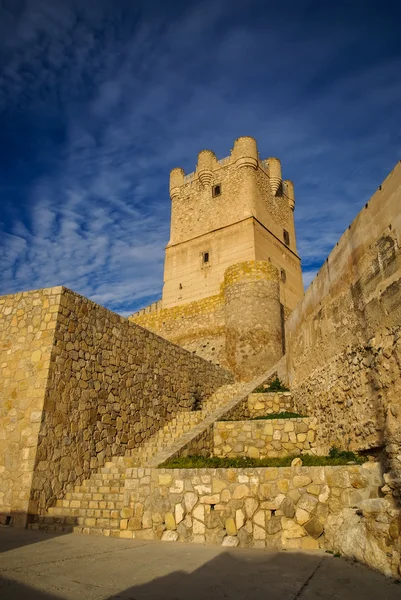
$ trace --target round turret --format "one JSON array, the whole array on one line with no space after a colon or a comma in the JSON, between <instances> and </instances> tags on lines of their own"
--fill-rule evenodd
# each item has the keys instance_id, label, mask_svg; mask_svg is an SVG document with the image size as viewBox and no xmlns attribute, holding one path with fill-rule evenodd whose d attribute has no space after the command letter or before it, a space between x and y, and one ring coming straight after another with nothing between
<instances>
[{"instance_id":1,"label":"round turret","mask_svg":"<svg viewBox=\"0 0 401 600\"><path fill-rule=\"evenodd\" d=\"M285 193L288 199L289 205L292 210L296 209L295 208L295 201L294 186L293 182L289 180L286 180L282 183L284 183L285 189Z\"/></svg>"},{"instance_id":2,"label":"round turret","mask_svg":"<svg viewBox=\"0 0 401 600\"><path fill-rule=\"evenodd\" d=\"M211 185L213 178L213 167L217 160L217 159L213 151L207 150L201 150L198 155L197 172L202 185L205 186Z\"/></svg>"},{"instance_id":3,"label":"round turret","mask_svg":"<svg viewBox=\"0 0 401 600\"><path fill-rule=\"evenodd\" d=\"M225 302L226 342L226 350L227 360L231 370L239 380L250 380L257 374L275 364L281 357L283 353L283 335L281 313L279 277L278 269L267 261L247 261L229 267L225 272L223 286Z\"/></svg>"},{"instance_id":4,"label":"round turret","mask_svg":"<svg viewBox=\"0 0 401 600\"><path fill-rule=\"evenodd\" d=\"M180 192L180 188L184 183L184 170L181 168L173 168L170 173L170 198L172 199L179 196Z\"/></svg>"},{"instance_id":5,"label":"round turret","mask_svg":"<svg viewBox=\"0 0 401 600\"><path fill-rule=\"evenodd\" d=\"M256 140L252 137L248 136L244 136L236 139L234 143L234 147L232 153L237 168L245 167L248 166L256 169L258 162L258 152Z\"/></svg>"},{"instance_id":6,"label":"round turret","mask_svg":"<svg viewBox=\"0 0 401 600\"><path fill-rule=\"evenodd\" d=\"M281 163L279 159L272 157L270 157L267 161L270 180L271 189L274 197L276 195L281 185L282 181L281 167Z\"/></svg>"}]
</instances>

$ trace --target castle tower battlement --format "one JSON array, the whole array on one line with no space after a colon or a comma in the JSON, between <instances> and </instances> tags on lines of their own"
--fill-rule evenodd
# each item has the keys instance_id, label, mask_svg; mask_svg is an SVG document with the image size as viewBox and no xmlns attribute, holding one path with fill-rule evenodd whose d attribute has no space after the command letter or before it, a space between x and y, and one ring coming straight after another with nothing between
<instances>
[{"instance_id":1,"label":"castle tower battlement","mask_svg":"<svg viewBox=\"0 0 401 600\"><path fill-rule=\"evenodd\" d=\"M272 157L264 160L260 158L256 141L253 137L245 136L236 139L228 157L218 160L214 152L210 150L199 151L195 172L186 175L182 169L172 169L170 176L170 194L172 205L170 239L166 249L163 295L162 300L163 307L172 307L218 294L225 270L233 264L248 260L268 260L279 269L280 277L280 299L287 312L293 309L303 294L303 284L299 257L297 253L294 220L295 197L292 181L283 181L280 159Z\"/></svg>"}]
</instances>

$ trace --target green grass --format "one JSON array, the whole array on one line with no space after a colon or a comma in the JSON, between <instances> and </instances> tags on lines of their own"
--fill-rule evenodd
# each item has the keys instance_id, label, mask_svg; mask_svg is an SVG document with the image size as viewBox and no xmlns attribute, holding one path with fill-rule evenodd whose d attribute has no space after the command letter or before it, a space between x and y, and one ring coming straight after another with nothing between
<instances>
[{"instance_id":1,"label":"green grass","mask_svg":"<svg viewBox=\"0 0 401 600\"><path fill-rule=\"evenodd\" d=\"M215 468L246 468L269 467L286 467L291 465L292 460L298 456L293 455L288 457L276 458L256 459L244 457L229 458L193 456L173 458L160 465L159 468L182 469ZM359 465L367 461L365 458L347 452L347 457L341 456L323 456L303 455L298 457L303 461L303 466L336 466L345 465L352 461Z\"/></svg>"},{"instance_id":2,"label":"green grass","mask_svg":"<svg viewBox=\"0 0 401 600\"><path fill-rule=\"evenodd\" d=\"M253 393L257 393L280 392L284 392L291 391L279 380L281 379L277 378L271 382L270 383L267 387L263 384L259 386L253 390Z\"/></svg>"},{"instance_id":3,"label":"green grass","mask_svg":"<svg viewBox=\"0 0 401 600\"><path fill-rule=\"evenodd\" d=\"M266 420L279 419L300 418L304 418L304 416L297 413L283 411L279 413L271 413L270 415L254 417L250 419L240 418L222 418L218 421L225 422L235 421L254 420Z\"/></svg>"},{"instance_id":4,"label":"green grass","mask_svg":"<svg viewBox=\"0 0 401 600\"><path fill-rule=\"evenodd\" d=\"M292 412L288 411L283 411L279 413L272 413L268 415L259 417L255 417L249 420L264 420L279 419L300 418L304 418L304 416L297 413Z\"/></svg>"}]
</instances>

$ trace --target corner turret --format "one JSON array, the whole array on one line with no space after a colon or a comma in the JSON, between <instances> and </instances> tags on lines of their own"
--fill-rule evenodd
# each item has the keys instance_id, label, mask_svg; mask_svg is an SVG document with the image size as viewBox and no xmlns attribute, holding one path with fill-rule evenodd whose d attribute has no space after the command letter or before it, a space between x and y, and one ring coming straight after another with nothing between
<instances>
[{"instance_id":1,"label":"corner turret","mask_svg":"<svg viewBox=\"0 0 401 600\"><path fill-rule=\"evenodd\" d=\"M173 168L170 173L170 196L171 200L172 200L180 195L180 188L184 183L184 170L181 168Z\"/></svg>"}]
</instances>

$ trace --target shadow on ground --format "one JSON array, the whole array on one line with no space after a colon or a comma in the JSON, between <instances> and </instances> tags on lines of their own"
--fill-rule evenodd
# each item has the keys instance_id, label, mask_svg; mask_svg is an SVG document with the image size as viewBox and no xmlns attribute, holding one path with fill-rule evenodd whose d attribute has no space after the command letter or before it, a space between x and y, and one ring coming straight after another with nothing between
<instances>
[{"instance_id":1,"label":"shadow on ground","mask_svg":"<svg viewBox=\"0 0 401 600\"><path fill-rule=\"evenodd\" d=\"M114 557L112 547L106 553L94 555L85 563L85 557L76 557L80 562L79 566L72 561L64 560L45 565L33 565L21 575L21 570L15 568L15 573L7 572L8 577L0 579L0 600L123 600L329 600L401 600L401 585L361 565L325 554L285 552L275 553L255 550L235 549L225 552L217 549L218 554L200 565L205 556L210 556L210 547L192 549L187 545L158 544L150 542L136 547L128 545L120 546ZM28 579L36 585L26 585Z\"/></svg>"},{"instance_id":2,"label":"shadow on ground","mask_svg":"<svg viewBox=\"0 0 401 600\"><path fill-rule=\"evenodd\" d=\"M30 531L28 536L27 531L24 527L14 527L14 523L22 522L21 514L24 520L26 519L26 513L16 513L6 514L0 513L0 553L15 549L24 546L36 543L43 541L43 532L39 531ZM46 532L48 539L62 536L68 534L74 525L72 525L64 532L62 531ZM56 530L57 518L48 517L47 525L50 529L53 525ZM28 516L28 521L31 519Z\"/></svg>"}]
</instances>

